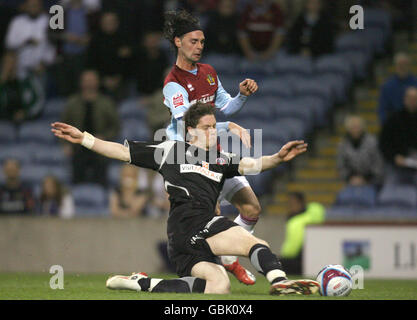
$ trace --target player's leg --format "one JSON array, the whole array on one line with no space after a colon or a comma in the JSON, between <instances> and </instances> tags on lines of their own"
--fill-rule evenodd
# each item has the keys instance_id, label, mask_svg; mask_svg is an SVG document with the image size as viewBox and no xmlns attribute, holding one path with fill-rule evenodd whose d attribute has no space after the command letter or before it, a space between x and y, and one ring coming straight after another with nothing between
<instances>
[{"instance_id":1,"label":"player's leg","mask_svg":"<svg viewBox=\"0 0 417 320\"><path fill-rule=\"evenodd\" d=\"M239 210L239 214L234 221L248 231L252 232L259 218L261 210L261 206L252 188L248 185L236 191L232 196L230 202Z\"/></svg>"},{"instance_id":2,"label":"player's leg","mask_svg":"<svg viewBox=\"0 0 417 320\"><path fill-rule=\"evenodd\" d=\"M235 218L234 222L241 226L248 231L253 232L253 229L258 219L261 209L261 207L257 198L245 177L236 177L226 180L222 192L220 196L220 200L225 200L233 204L239 211L239 215ZM239 281L245 284L250 285L254 284L256 280L255 276L242 266L241 266L237 257L235 256L222 256L221 259L223 264L228 271L234 274Z\"/></svg>"},{"instance_id":3,"label":"player's leg","mask_svg":"<svg viewBox=\"0 0 417 320\"><path fill-rule=\"evenodd\" d=\"M170 280L155 278L150 278L144 273L134 273L130 276L115 275L109 278L106 283L107 288L115 290L121 290L142 291L162 293L201 293L205 292L206 284L206 280L194 277L184 277L176 279L168 279Z\"/></svg>"},{"instance_id":4,"label":"player's leg","mask_svg":"<svg viewBox=\"0 0 417 320\"><path fill-rule=\"evenodd\" d=\"M193 277L200 279L204 279L206 282L204 293L209 294L226 294L230 293L230 281L226 271L224 267L218 264L213 263L204 261L196 264L192 267L191 273Z\"/></svg>"},{"instance_id":5,"label":"player's leg","mask_svg":"<svg viewBox=\"0 0 417 320\"><path fill-rule=\"evenodd\" d=\"M282 270L282 266L275 254L273 254L268 244L264 241L255 237L249 232L239 226L235 226L205 239L214 255L220 256L225 255L236 255L248 257L256 270L260 273L264 275L271 284L270 294L288 294L292 293L303 294L311 294L317 292L319 286L316 281L308 280L287 280L286 273Z\"/></svg>"}]
</instances>

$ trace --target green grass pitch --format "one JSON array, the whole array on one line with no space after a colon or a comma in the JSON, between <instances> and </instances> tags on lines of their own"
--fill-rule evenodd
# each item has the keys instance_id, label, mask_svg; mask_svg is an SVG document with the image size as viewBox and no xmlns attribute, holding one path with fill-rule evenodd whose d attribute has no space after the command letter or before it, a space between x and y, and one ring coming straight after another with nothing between
<instances>
[{"instance_id":1,"label":"green grass pitch","mask_svg":"<svg viewBox=\"0 0 417 320\"><path fill-rule=\"evenodd\" d=\"M232 288L231 294L225 295L179 294L172 293L168 294L143 292L139 293L127 291L114 291L106 289L105 282L109 275L103 274L64 274L64 290L54 290L49 287L49 280L54 275L47 273L43 274L35 273L0 273L0 300L10 299L15 300L33 300L42 299L65 300L111 300L115 299L128 300L148 300L152 299L163 300L186 300L207 299L219 300L223 299L234 300L305 299L325 299L386 300L402 299L409 300L417 300L417 280L365 280L363 289L354 289L348 297L322 297L318 294L307 296L292 295L286 296L268 296L269 285L263 277L259 276L257 282L254 286L246 286L238 282L231 276ZM174 275L162 274L151 274L151 276L162 278L175 278Z\"/></svg>"}]
</instances>

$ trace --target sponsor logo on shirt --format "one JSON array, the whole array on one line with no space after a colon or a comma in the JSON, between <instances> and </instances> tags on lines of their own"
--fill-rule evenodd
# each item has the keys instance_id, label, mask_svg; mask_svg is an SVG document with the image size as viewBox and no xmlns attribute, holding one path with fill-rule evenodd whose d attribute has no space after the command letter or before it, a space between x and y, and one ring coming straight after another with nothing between
<instances>
[{"instance_id":1,"label":"sponsor logo on shirt","mask_svg":"<svg viewBox=\"0 0 417 320\"><path fill-rule=\"evenodd\" d=\"M208 83L212 86L213 85L215 85L215 81L212 75L210 74L207 75L207 79Z\"/></svg>"},{"instance_id":2,"label":"sponsor logo on shirt","mask_svg":"<svg viewBox=\"0 0 417 320\"><path fill-rule=\"evenodd\" d=\"M205 167L189 164L181 164L180 167L180 173L196 173L204 176L212 180L220 183L223 175L222 173L215 172L211 171Z\"/></svg>"},{"instance_id":3,"label":"sponsor logo on shirt","mask_svg":"<svg viewBox=\"0 0 417 320\"><path fill-rule=\"evenodd\" d=\"M197 102L198 101L204 103L210 103L214 101L215 97L215 95L210 95L212 96L206 96L199 99L195 99L190 102L190 106L191 105Z\"/></svg>"},{"instance_id":4,"label":"sponsor logo on shirt","mask_svg":"<svg viewBox=\"0 0 417 320\"><path fill-rule=\"evenodd\" d=\"M187 84L188 89L191 91L195 90L193 89L195 88L191 85L193 84Z\"/></svg>"},{"instance_id":5,"label":"sponsor logo on shirt","mask_svg":"<svg viewBox=\"0 0 417 320\"><path fill-rule=\"evenodd\" d=\"M174 108L176 108L180 106L184 105L184 99L182 93L179 92L177 93L172 97L172 101Z\"/></svg>"},{"instance_id":6,"label":"sponsor logo on shirt","mask_svg":"<svg viewBox=\"0 0 417 320\"><path fill-rule=\"evenodd\" d=\"M228 162L223 158L217 158L216 160L216 164L220 165L224 165Z\"/></svg>"}]
</instances>

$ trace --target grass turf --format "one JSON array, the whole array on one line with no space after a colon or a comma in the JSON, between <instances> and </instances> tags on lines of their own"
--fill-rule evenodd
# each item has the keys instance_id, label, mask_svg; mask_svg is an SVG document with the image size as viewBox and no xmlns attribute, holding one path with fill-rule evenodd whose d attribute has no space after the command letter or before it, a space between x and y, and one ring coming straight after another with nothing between
<instances>
[{"instance_id":1,"label":"grass turf","mask_svg":"<svg viewBox=\"0 0 417 320\"><path fill-rule=\"evenodd\" d=\"M0 300L34 300L41 299L64 300L111 300L115 299L128 300L149 300L153 299L162 300L188 300L207 299L220 300L224 299L231 300L252 300L289 299L293 300L306 299L310 300L325 299L386 300L402 299L407 300L417 300L417 280L365 280L364 289L354 289L348 297L322 297L318 294L310 296L291 295L285 296L272 296L268 295L269 284L263 277L259 276L257 282L254 286L246 286L238 282L231 276L232 290L231 294L225 295L213 295L193 294L157 293L122 291L114 291L106 289L105 282L109 275L101 274L64 274L64 290L52 290L49 285L50 278L54 275L47 273L43 274L33 273L0 273ZM175 278L175 275L162 274L154 274L150 276L161 278Z\"/></svg>"}]
</instances>

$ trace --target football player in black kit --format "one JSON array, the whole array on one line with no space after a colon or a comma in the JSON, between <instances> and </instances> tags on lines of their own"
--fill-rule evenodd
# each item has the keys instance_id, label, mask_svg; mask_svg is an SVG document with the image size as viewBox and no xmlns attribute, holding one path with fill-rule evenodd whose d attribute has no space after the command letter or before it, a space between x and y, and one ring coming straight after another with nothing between
<instances>
[{"instance_id":1,"label":"football player in black kit","mask_svg":"<svg viewBox=\"0 0 417 320\"><path fill-rule=\"evenodd\" d=\"M242 227L225 217L215 215L215 209L217 200L225 179L234 176L257 173L274 168L282 162L289 161L307 150L307 145L302 141L291 141L284 145L278 153L256 159L247 157L241 159L231 154L222 152L217 149L217 136L215 110L211 105L198 102L189 108L184 117L185 127L187 131L188 142L179 141L149 142L126 141L125 145L98 139L87 132L83 133L76 128L64 123L56 122L52 124L52 132L58 137L72 143L76 143L104 156L158 171L164 178L166 191L169 193L171 206L167 226L169 253L170 259L175 263L177 272L180 278L167 280L150 278L144 273L135 273L130 276L114 276L107 279L106 286L110 289L124 289L138 291L161 292L225 294L230 293L230 280L218 257L224 255L234 255L248 257L256 270L267 278L271 285L270 294L311 294L318 291L319 285L316 281L306 279L300 280L288 280L276 256L265 241L257 238Z\"/></svg>"}]
</instances>

